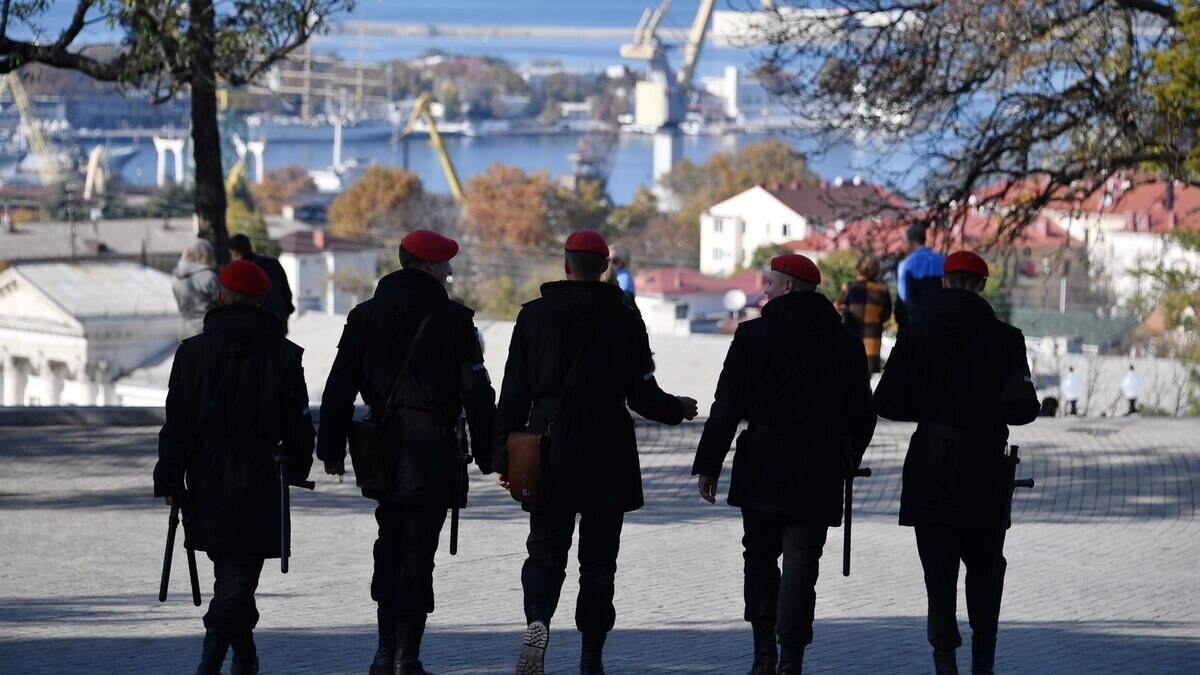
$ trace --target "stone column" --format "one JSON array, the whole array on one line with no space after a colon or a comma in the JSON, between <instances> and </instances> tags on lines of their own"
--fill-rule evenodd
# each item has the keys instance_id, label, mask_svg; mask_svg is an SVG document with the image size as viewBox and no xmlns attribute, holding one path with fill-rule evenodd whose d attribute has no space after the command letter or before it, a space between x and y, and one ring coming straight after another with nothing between
<instances>
[{"instance_id":1,"label":"stone column","mask_svg":"<svg viewBox=\"0 0 1200 675\"><path fill-rule=\"evenodd\" d=\"M3 353L4 378L3 405L11 407L24 406L24 399L27 363L25 360L8 353Z\"/></svg>"},{"instance_id":2,"label":"stone column","mask_svg":"<svg viewBox=\"0 0 1200 675\"><path fill-rule=\"evenodd\" d=\"M264 157L266 140L256 140L246 142L246 147L248 151L254 158L254 183L263 183L265 170L264 163Z\"/></svg>"}]
</instances>

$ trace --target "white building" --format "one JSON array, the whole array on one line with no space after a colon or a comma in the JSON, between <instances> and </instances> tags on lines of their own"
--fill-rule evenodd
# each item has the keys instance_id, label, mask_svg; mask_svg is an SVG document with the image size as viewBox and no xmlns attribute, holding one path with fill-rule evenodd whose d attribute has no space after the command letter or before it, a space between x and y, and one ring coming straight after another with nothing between
<instances>
[{"instance_id":1,"label":"white building","mask_svg":"<svg viewBox=\"0 0 1200 675\"><path fill-rule=\"evenodd\" d=\"M378 259L382 251L375 245L336 236L320 229L309 232L295 232L278 240L281 252L278 258L293 291L294 303L300 312L313 311L331 314L346 314L357 304L371 295L377 275Z\"/></svg>"},{"instance_id":2,"label":"white building","mask_svg":"<svg viewBox=\"0 0 1200 675\"><path fill-rule=\"evenodd\" d=\"M779 183L769 189L759 185L712 206L700 216L701 239L700 271L711 275L729 275L748 265L755 250L762 246L807 239L810 235L841 232L850 222L867 220L886 221L901 219L908 211L901 200L856 176L850 181L836 180L833 185L823 182L818 186L804 186L794 182L786 188Z\"/></svg>"},{"instance_id":3,"label":"white building","mask_svg":"<svg viewBox=\"0 0 1200 675\"><path fill-rule=\"evenodd\" d=\"M728 279L715 279L690 268L670 268L639 270L636 274L637 295L636 302L648 330L651 334L682 335L718 332L720 320L731 317L731 312L724 307L725 294L732 290L740 290L752 305L767 281L761 272L747 271Z\"/></svg>"},{"instance_id":4,"label":"white building","mask_svg":"<svg viewBox=\"0 0 1200 675\"><path fill-rule=\"evenodd\" d=\"M169 275L129 262L21 263L0 273L0 363L4 406L123 405L113 383L122 375L173 352L178 342L179 317Z\"/></svg>"},{"instance_id":5,"label":"white building","mask_svg":"<svg viewBox=\"0 0 1200 675\"><path fill-rule=\"evenodd\" d=\"M1136 273L1140 269L1153 269L1160 264L1200 266L1200 256L1196 252L1184 251L1165 236L1179 228L1200 229L1200 189L1177 182L1173 187L1169 206L1166 182L1148 182L1135 185L1117 175L1098 191L1073 208L1047 208L1042 215L1052 220L1072 236L1085 242L1089 264L1094 276L1108 280L1118 303L1151 291L1148 280Z\"/></svg>"}]
</instances>

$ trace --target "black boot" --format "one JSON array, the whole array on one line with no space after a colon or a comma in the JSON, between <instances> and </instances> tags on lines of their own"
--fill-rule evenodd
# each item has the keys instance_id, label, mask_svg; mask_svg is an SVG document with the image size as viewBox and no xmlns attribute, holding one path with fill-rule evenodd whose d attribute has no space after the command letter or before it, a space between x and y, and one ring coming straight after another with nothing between
<instances>
[{"instance_id":1,"label":"black boot","mask_svg":"<svg viewBox=\"0 0 1200 675\"><path fill-rule=\"evenodd\" d=\"M256 647L251 633L243 637L232 641L233 654L230 675L259 675L259 664Z\"/></svg>"},{"instance_id":2,"label":"black boot","mask_svg":"<svg viewBox=\"0 0 1200 675\"><path fill-rule=\"evenodd\" d=\"M229 640L216 631L210 629L206 631L202 652L201 661L196 671L196 675L219 675L229 647Z\"/></svg>"},{"instance_id":3,"label":"black boot","mask_svg":"<svg viewBox=\"0 0 1200 675\"><path fill-rule=\"evenodd\" d=\"M369 671L370 675L393 675L397 646L397 631L396 616L392 609L378 604L377 609L378 639L378 646Z\"/></svg>"},{"instance_id":4,"label":"black boot","mask_svg":"<svg viewBox=\"0 0 1200 675\"><path fill-rule=\"evenodd\" d=\"M800 675L802 672L802 667L805 645L793 646L781 645L778 667L778 675Z\"/></svg>"},{"instance_id":5,"label":"black boot","mask_svg":"<svg viewBox=\"0 0 1200 675\"><path fill-rule=\"evenodd\" d=\"M421 644L425 627L425 616L397 623L397 649L394 668L394 675L434 675L425 670L419 658Z\"/></svg>"},{"instance_id":6,"label":"black boot","mask_svg":"<svg viewBox=\"0 0 1200 675\"><path fill-rule=\"evenodd\" d=\"M602 655L607 633L603 632L590 632L582 634L580 669L580 675L605 675L602 659Z\"/></svg>"},{"instance_id":7,"label":"black boot","mask_svg":"<svg viewBox=\"0 0 1200 675\"><path fill-rule=\"evenodd\" d=\"M540 621L535 621L529 624L523 638L522 649L516 667L516 675L545 675L544 666L544 657L549 638L549 629L547 624Z\"/></svg>"},{"instance_id":8,"label":"black boot","mask_svg":"<svg viewBox=\"0 0 1200 675\"><path fill-rule=\"evenodd\" d=\"M959 673L957 666L956 655L955 650L940 651L942 650L934 650L933 655L936 675L958 675Z\"/></svg>"},{"instance_id":9,"label":"black boot","mask_svg":"<svg viewBox=\"0 0 1200 675\"><path fill-rule=\"evenodd\" d=\"M972 675L994 675L994 666L996 643L996 634L972 634L972 654L971 671Z\"/></svg>"},{"instance_id":10,"label":"black boot","mask_svg":"<svg viewBox=\"0 0 1200 675\"><path fill-rule=\"evenodd\" d=\"M775 675L778 667L778 655L776 641L775 626L770 624L752 624L754 647L754 662L748 675Z\"/></svg>"}]
</instances>

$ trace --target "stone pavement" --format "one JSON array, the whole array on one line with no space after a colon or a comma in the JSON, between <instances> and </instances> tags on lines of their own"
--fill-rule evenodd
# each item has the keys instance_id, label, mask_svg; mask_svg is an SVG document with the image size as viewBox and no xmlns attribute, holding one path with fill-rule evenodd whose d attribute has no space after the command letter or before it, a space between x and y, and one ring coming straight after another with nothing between
<instances>
[{"instance_id":1,"label":"stone pavement","mask_svg":"<svg viewBox=\"0 0 1200 675\"><path fill-rule=\"evenodd\" d=\"M1195 520L1200 454L1200 422L1171 420L1050 420L1014 431L1025 461L1019 473L1038 480L1034 492L1020 492L1006 551L1009 563L997 666L1002 673L1191 673L1200 671L1200 532ZM156 597L168 510L149 496L156 428L0 428L0 673L188 673L198 660L203 609L190 605L183 552L177 551L170 599L161 605ZM628 518L618 570L618 623L607 649L609 673L745 673L752 652L748 627L742 622L740 523L736 509L701 503L688 473L700 424L674 428L639 424L648 506ZM912 532L896 525L903 448L912 425L881 423L866 460L876 475L857 483L854 576L840 577L841 530L831 531L818 592L816 639L806 658L807 673L930 673L924 630L923 585ZM262 616L257 636L265 673L364 673L374 646L374 612L368 591L374 523L369 502L358 496L350 480L341 485L321 474L316 493L293 491L294 551L291 574L284 576L268 561L258 596ZM431 618L423 659L437 673L511 673L522 631L519 573L526 525L522 511L498 487L475 474L458 557L440 551L435 574L438 610ZM578 657L578 636L573 627L575 577L569 575L549 651L548 672L570 673ZM211 564L201 556L200 572L204 598L211 596ZM969 645L969 631L960 599L960 623ZM962 649L959 664L966 668L970 649Z\"/></svg>"}]
</instances>

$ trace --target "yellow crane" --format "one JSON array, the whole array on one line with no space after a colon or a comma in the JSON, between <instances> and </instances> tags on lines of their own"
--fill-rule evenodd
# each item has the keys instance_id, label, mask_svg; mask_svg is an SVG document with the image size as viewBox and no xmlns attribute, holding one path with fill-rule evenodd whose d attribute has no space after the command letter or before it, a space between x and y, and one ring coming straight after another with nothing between
<instances>
[{"instance_id":1,"label":"yellow crane","mask_svg":"<svg viewBox=\"0 0 1200 675\"><path fill-rule=\"evenodd\" d=\"M412 132L419 119L423 116L429 131L431 143L437 152L443 169L445 173L453 196L458 204L462 206L466 204L466 197L458 177L429 108L431 101L430 94L425 93L418 98L406 127L390 139L388 144L395 144Z\"/></svg>"},{"instance_id":2,"label":"yellow crane","mask_svg":"<svg viewBox=\"0 0 1200 675\"><path fill-rule=\"evenodd\" d=\"M684 119L696 65L700 55L714 9L715 0L701 0L692 24L687 42L683 48L683 59L679 70L672 73L666 58L666 49L658 37L657 31L671 5L671 0L664 0L657 10L646 9L636 27L633 42L622 46L620 52L623 58L649 61L647 79L637 83L635 94L636 123L641 126L657 128L676 125Z\"/></svg>"},{"instance_id":3,"label":"yellow crane","mask_svg":"<svg viewBox=\"0 0 1200 675\"><path fill-rule=\"evenodd\" d=\"M17 73L10 71L0 82L0 96L7 89L12 93L15 104L19 112L24 131L32 152L38 160L38 172L43 184L49 185L60 182L65 178L66 168L45 138L37 124L37 119L32 105Z\"/></svg>"}]
</instances>

